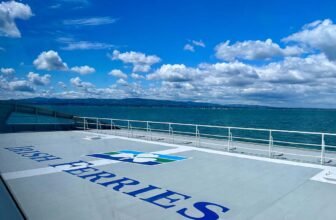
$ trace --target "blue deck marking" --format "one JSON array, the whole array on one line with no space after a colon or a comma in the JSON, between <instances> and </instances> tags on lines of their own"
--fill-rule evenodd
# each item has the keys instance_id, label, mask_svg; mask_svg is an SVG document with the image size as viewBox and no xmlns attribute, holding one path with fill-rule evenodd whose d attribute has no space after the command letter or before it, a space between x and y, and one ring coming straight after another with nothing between
<instances>
[{"instance_id":1,"label":"blue deck marking","mask_svg":"<svg viewBox=\"0 0 336 220\"><path fill-rule=\"evenodd\" d=\"M8 147L3 149L5 149L13 152L24 157L25 157L29 158L38 162L43 162L48 161L62 159L59 157L57 157L50 154L39 151L34 149L34 146L25 146L21 147Z\"/></svg>"},{"instance_id":2,"label":"blue deck marking","mask_svg":"<svg viewBox=\"0 0 336 220\"><path fill-rule=\"evenodd\" d=\"M188 200L192 198L192 196L187 195L152 185L144 184L137 180L125 177L120 178L117 174L112 173L101 170L92 166L93 164L86 161L80 160L70 162L54 164L47 164L52 168L61 167L63 172L76 176L80 178L124 194L130 196L134 197L164 209L168 209L174 207L178 209L176 213L187 219L200 220L215 220L219 219L221 215L229 211L230 209L219 204L202 201L195 202L186 207L178 201ZM146 161L145 165L153 165L186 159L186 157L165 155L139 152L137 151L128 151L123 151L111 152L103 154L98 154L92 157L105 157L109 159L113 158L114 159L134 163L139 163L143 164L143 162L134 162L134 158L143 155L140 159L145 158L150 158L155 160L153 161ZM4 148L22 156L38 162L61 159L62 158L35 150L33 146L26 147L16 147ZM156 190L157 194L149 196L143 196L144 193L152 190ZM129 157L113 157L113 155L117 155L119 154L130 154ZM221 211L211 210L215 207ZM197 216L193 216L196 210ZM189 211L193 209L193 213Z\"/></svg>"},{"instance_id":3,"label":"blue deck marking","mask_svg":"<svg viewBox=\"0 0 336 220\"><path fill-rule=\"evenodd\" d=\"M192 196L170 190L164 189L157 186L145 184L132 178L122 177L121 178L116 174L100 170L97 168L91 167L92 163L81 160L72 162L57 164L48 164L52 167L68 166L62 170L69 174L76 176L80 178L121 193L137 198L141 201L144 201L164 209L169 209L173 207L177 209L176 213L182 216L186 219L201 220L215 220L219 219L221 215L229 211L230 209L219 204L209 202L201 201L194 202L185 207L183 203L178 202L192 199ZM148 197L144 195L144 193L153 190L157 193ZM216 210L212 209L216 208Z\"/></svg>"},{"instance_id":4,"label":"blue deck marking","mask_svg":"<svg viewBox=\"0 0 336 220\"><path fill-rule=\"evenodd\" d=\"M152 153L148 153L139 151L127 150L123 150L119 151L116 151L104 153L92 154L86 156L88 156L105 159L115 160L123 162L127 162L132 163L144 165L158 165L160 164L173 162L182 160L187 159L187 157L171 155L167 155Z\"/></svg>"}]
</instances>

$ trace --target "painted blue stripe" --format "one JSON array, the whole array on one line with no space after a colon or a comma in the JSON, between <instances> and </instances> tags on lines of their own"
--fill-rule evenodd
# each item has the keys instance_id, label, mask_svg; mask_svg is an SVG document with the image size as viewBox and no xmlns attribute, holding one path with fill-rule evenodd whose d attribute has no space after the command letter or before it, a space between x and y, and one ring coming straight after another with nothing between
<instances>
[{"instance_id":1,"label":"painted blue stripe","mask_svg":"<svg viewBox=\"0 0 336 220\"><path fill-rule=\"evenodd\" d=\"M156 154L160 156L159 157L163 159L178 160L183 160L187 158L185 157L179 156L169 155L168 155Z\"/></svg>"},{"instance_id":2,"label":"painted blue stripe","mask_svg":"<svg viewBox=\"0 0 336 220\"><path fill-rule=\"evenodd\" d=\"M111 158L109 155L103 154L89 154L91 155L86 155L88 156L100 158L105 159L113 159L115 158Z\"/></svg>"},{"instance_id":3,"label":"painted blue stripe","mask_svg":"<svg viewBox=\"0 0 336 220\"><path fill-rule=\"evenodd\" d=\"M118 151L116 152L125 153L129 153L137 155L140 154L144 153L144 152L129 150L120 150L122 151Z\"/></svg>"}]
</instances>

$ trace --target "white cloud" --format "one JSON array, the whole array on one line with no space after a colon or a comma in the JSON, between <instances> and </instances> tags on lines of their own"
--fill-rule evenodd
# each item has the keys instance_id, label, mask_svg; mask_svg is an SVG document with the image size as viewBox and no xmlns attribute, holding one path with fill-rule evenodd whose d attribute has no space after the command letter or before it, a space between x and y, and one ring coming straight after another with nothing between
<instances>
[{"instance_id":1,"label":"white cloud","mask_svg":"<svg viewBox=\"0 0 336 220\"><path fill-rule=\"evenodd\" d=\"M108 74L108 75L113 76L118 78L122 78L126 79L128 78L127 74L123 73L121 70L117 69L115 69L111 70Z\"/></svg>"},{"instance_id":2,"label":"white cloud","mask_svg":"<svg viewBox=\"0 0 336 220\"><path fill-rule=\"evenodd\" d=\"M95 69L89 66L85 65L83 66L76 66L71 68L71 71L76 72L82 75L91 74L89 73L94 73L95 71Z\"/></svg>"},{"instance_id":3,"label":"white cloud","mask_svg":"<svg viewBox=\"0 0 336 220\"><path fill-rule=\"evenodd\" d=\"M114 45L110 44L103 43L97 42L80 41L78 42L73 42L69 43L64 47L60 48L62 49L65 50L94 50L109 49L114 47Z\"/></svg>"},{"instance_id":4,"label":"white cloud","mask_svg":"<svg viewBox=\"0 0 336 220\"><path fill-rule=\"evenodd\" d=\"M75 9L80 9L88 7L90 4L89 0L59 0L55 2L55 4L49 6L48 8L54 9L58 9L63 7Z\"/></svg>"},{"instance_id":5,"label":"white cloud","mask_svg":"<svg viewBox=\"0 0 336 220\"><path fill-rule=\"evenodd\" d=\"M55 97L66 98L103 98L101 97L108 98L116 98L114 97L122 98L141 97L146 96L146 92L139 84L135 83L128 83L124 80L119 80L119 82L108 87L102 88L97 88L93 87L85 89L80 88L75 91L67 90L68 91L63 91L54 95Z\"/></svg>"},{"instance_id":6,"label":"white cloud","mask_svg":"<svg viewBox=\"0 0 336 220\"><path fill-rule=\"evenodd\" d=\"M188 67L182 64L175 64L163 65L156 71L147 75L147 79L161 82L161 88L154 84L153 87L148 89L146 94L155 97L177 100L192 100L216 102L228 104L233 103L256 104L282 106L298 106L305 107L315 105L312 103L319 103L319 106L336 106L336 100L328 99L321 100L321 93L326 95L322 97L332 97L336 96L334 87L336 80L336 63L328 60L326 56L321 54L304 57L287 57L283 60L257 66L243 63L238 61L226 63L222 62L211 64L202 63L197 67Z\"/></svg>"},{"instance_id":7,"label":"white cloud","mask_svg":"<svg viewBox=\"0 0 336 220\"><path fill-rule=\"evenodd\" d=\"M35 90L28 81L22 80L18 80L16 81L12 81L8 83L9 89L13 91L28 92L34 92Z\"/></svg>"},{"instance_id":8,"label":"white cloud","mask_svg":"<svg viewBox=\"0 0 336 220\"><path fill-rule=\"evenodd\" d=\"M232 61L236 59L253 60L259 60L270 59L274 57L289 56L296 56L301 54L305 51L303 49L297 46L288 46L282 49L278 44L274 43L270 38L265 41L259 41L261 40L254 41L250 41L238 42L234 44L230 45L230 41L223 42L216 46L215 50L216 52L216 58L227 61Z\"/></svg>"},{"instance_id":9,"label":"white cloud","mask_svg":"<svg viewBox=\"0 0 336 220\"><path fill-rule=\"evenodd\" d=\"M193 76L194 75L198 72L196 69L188 68L183 64L164 64L157 70L153 73L147 75L147 79L152 80L161 80L173 82L181 82L188 81L192 80Z\"/></svg>"},{"instance_id":10,"label":"white cloud","mask_svg":"<svg viewBox=\"0 0 336 220\"><path fill-rule=\"evenodd\" d=\"M48 51L43 51L33 62L33 63L37 69L45 70L52 71L50 70L67 71L72 71L83 75L93 73L96 71L94 68L87 65L81 66L75 66L71 68L68 68L67 64L65 63L56 51L50 50Z\"/></svg>"},{"instance_id":11,"label":"white cloud","mask_svg":"<svg viewBox=\"0 0 336 220\"><path fill-rule=\"evenodd\" d=\"M35 85L40 86L44 86L49 84L50 83L51 75L47 74L46 74L42 76L41 76L37 73L31 72L30 71L27 75L28 80Z\"/></svg>"},{"instance_id":12,"label":"white cloud","mask_svg":"<svg viewBox=\"0 0 336 220\"><path fill-rule=\"evenodd\" d=\"M14 73L15 73L15 69L11 68L2 68L0 69L1 73L8 75L10 75Z\"/></svg>"},{"instance_id":13,"label":"white cloud","mask_svg":"<svg viewBox=\"0 0 336 220\"><path fill-rule=\"evenodd\" d=\"M48 50L50 51L45 51L40 54L34 61L33 63L37 69L46 70L64 70L62 71L68 70L68 68L67 64L63 62L61 58L58 54L58 53L52 50Z\"/></svg>"},{"instance_id":14,"label":"white cloud","mask_svg":"<svg viewBox=\"0 0 336 220\"><path fill-rule=\"evenodd\" d=\"M84 82L78 77L72 78L70 81L74 91L70 88L63 92L55 94L54 96L63 97L82 98L86 97L103 98L109 98L118 97L122 98L131 97L154 98L177 100L187 100L213 102L225 104L256 104L280 106L303 107L315 106L321 107L325 106L330 107L336 106L335 94L336 74L336 63L331 61L323 54L313 54L303 57L287 57L264 64L258 65L247 64L239 61L229 62L207 63L202 63L195 67L190 67L183 64L165 64L146 76L149 82L140 81L136 83L131 83L122 78L110 87L98 88L90 82ZM0 79L0 85L4 90L9 84L6 78ZM22 87L21 90L30 90L32 84L21 82ZM34 94L39 94L42 92L36 91Z\"/></svg>"},{"instance_id":15,"label":"white cloud","mask_svg":"<svg viewBox=\"0 0 336 220\"><path fill-rule=\"evenodd\" d=\"M127 81L121 78L117 80L117 84L123 85L127 85L128 84Z\"/></svg>"},{"instance_id":16,"label":"white cloud","mask_svg":"<svg viewBox=\"0 0 336 220\"><path fill-rule=\"evenodd\" d=\"M105 25L114 23L119 19L113 18L107 16L105 17L95 17L78 19L66 20L63 21L63 24L67 25L84 26L94 26Z\"/></svg>"},{"instance_id":17,"label":"white cloud","mask_svg":"<svg viewBox=\"0 0 336 220\"><path fill-rule=\"evenodd\" d=\"M74 77L76 78L71 78L70 81L70 83L74 86L78 87L81 83L81 79L78 77Z\"/></svg>"},{"instance_id":18,"label":"white cloud","mask_svg":"<svg viewBox=\"0 0 336 220\"><path fill-rule=\"evenodd\" d=\"M59 81L58 84L58 86L64 89L68 88L67 87L65 83L61 81Z\"/></svg>"},{"instance_id":19,"label":"white cloud","mask_svg":"<svg viewBox=\"0 0 336 220\"><path fill-rule=\"evenodd\" d=\"M0 36L10 37L17 38L21 37L21 34L15 22L15 19L21 19L26 20L30 18L33 14L29 5L20 3L15 1L8 1L6 2L1 2L0 5Z\"/></svg>"},{"instance_id":20,"label":"white cloud","mask_svg":"<svg viewBox=\"0 0 336 220\"><path fill-rule=\"evenodd\" d=\"M297 42L308 46L314 49L317 49L324 53L330 60L336 60L336 26L330 19L326 19L322 21L319 20L303 26L302 30L287 37L282 40L285 42Z\"/></svg>"},{"instance_id":21,"label":"white cloud","mask_svg":"<svg viewBox=\"0 0 336 220\"><path fill-rule=\"evenodd\" d=\"M144 79L145 77L141 75L136 73L132 73L131 76L133 79Z\"/></svg>"},{"instance_id":22,"label":"white cloud","mask_svg":"<svg viewBox=\"0 0 336 220\"><path fill-rule=\"evenodd\" d=\"M161 60L158 56L154 55L147 55L143 53L131 51L129 52L121 53L117 50L114 50L111 56L112 60L120 60L125 63L129 63L133 65L133 71L136 72L148 72L153 64L155 64L161 61Z\"/></svg>"},{"instance_id":23,"label":"white cloud","mask_svg":"<svg viewBox=\"0 0 336 220\"><path fill-rule=\"evenodd\" d=\"M293 57L287 57L284 61L280 62L276 62L270 63L264 66L256 68L261 78L265 81L274 83L289 84L306 84L317 83L326 80L324 83L332 78L336 78L336 63L329 61L326 56L322 54L316 55L311 55L305 58Z\"/></svg>"},{"instance_id":24,"label":"white cloud","mask_svg":"<svg viewBox=\"0 0 336 220\"><path fill-rule=\"evenodd\" d=\"M67 38L61 37L62 38L58 38L57 41L63 44L65 44L65 46L61 47L61 49L66 50L97 50L110 49L116 46L113 46L115 45L99 42L81 41L77 41L71 38Z\"/></svg>"},{"instance_id":25,"label":"white cloud","mask_svg":"<svg viewBox=\"0 0 336 220\"><path fill-rule=\"evenodd\" d=\"M204 43L201 39L200 41L192 40L192 43L196 46L203 47L204 49L205 45Z\"/></svg>"},{"instance_id":26,"label":"white cloud","mask_svg":"<svg viewBox=\"0 0 336 220\"><path fill-rule=\"evenodd\" d=\"M149 72L151 68L151 67L150 65L136 64L138 65L134 65L133 70L133 71L138 72Z\"/></svg>"},{"instance_id":27,"label":"white cloud","mask_svg":"<svg viewBox=\"0 0 336 220\"><path fill-rule=\"evenodd\" d=\"M184 49L185 50L192 52L195 52L195 47L203 47L204 49L205 45L204 42L200 40L201 41L192 40L190 41L188 42L190 43L185 44Z\"/></svg>"},{"instance_id":28,"label":"white cloud","mask_svg":"<svg viewBox=\"0 0 336 220\"><path fill-rule=\"evenodd\" d=\"M87 89L95 87L92 83L88 82L84 82L78 77L74 77L76 78L71 78L70 81L71 85L72 85L77 88Z\"/></svg>"},{"instance_id":29,"label":"white cloud","mask_svg":"<svg viewBox=\"0 0 336 220\"><path fill-rule=\"evenodd\" d=\"M62 5L59 3L51 5L47 8L53 9L57 9L61 8Z\"/></svg>"},{"instance_id":30,"label":"white cloud","mask_svg":"<svg viewBox=\"0 0 336 220\"><path fill-rule=\"evenodd\" d=\"M188 43L189 44L187 44L184 46L184 50L191 51L189 52L194 52L195 50L194 46Z\"/></svg>"},{"instance_id":31,"label":"white cloud","mask_svg":"<svg viewBox=\"0 0 336 220\"><path fill-rule=\"evenodd\" d=\"M242 87L247 85L252 84L258 80L259 76L257 72L254 67L240 62L233 62L229 63L225 63L205 64L200 65L200 70L202 73L202 79L207 86L221 86L238 87Z\"/></svg>"},{"instance_id":32,"label":"white cloud","mask_svg":"<svg viewBox=\"0 0 336 220\"><path fill-rule=\"evenodd\" d=\"M132 64L133 70L140 69L147 71L145 78L143 73L133 72L129 75L134 79L145 79L149 81L133 80L127 83L127 75L118 69L112 70L110 74L119 78L112 86L100 88L91 82L84 82L78 77L72 78L70 82L72 86L58 93L54 93L54 96L61 97L82 98L86 97L103 98L118 98L135 97L214 102L226 104L255 104L294 107L336 107L336 94L336 62L332 60L332 53L327 48L326 32L330 33L330 47L333 48L333 25L331 21L317 21L306 25L299 33L309 30L309 35L316 29L322 28L316 36L323 36L315 41L311 42L300 36L301 41L292 39L284 39L285 43L291 41L283 47L270 40L262 41L245 41L232 44L225 42L223 48L217 50L223 60L216 63L204 63L194 66L188 66L182 63L178 64L164 64L154 70L150 70L152 66L160 61L159 57L131 51L123 53L116 50L111 54L111 60L119 60L126 64ZM6 77L0 74L0 97L6 97L12 90L12 96L19 95L26 97L30 95L50 95L50 93L41 91L41 87L35 87L32 79L25 80L12 77ZM65 70L70 71L75 67L69 69L63 61L56 59ZM195 43L187 41L195 49L201 47L201 43ZM246 60L257 60L262 58L263 62L247 62ZM58 83L59 87L66 88L65 83ZM35 93L19 92L20 90L33 92ZM44 70L49 65L44 64ZM277 57L282 59L271 59Z\"/></svg>"}]
</instances>

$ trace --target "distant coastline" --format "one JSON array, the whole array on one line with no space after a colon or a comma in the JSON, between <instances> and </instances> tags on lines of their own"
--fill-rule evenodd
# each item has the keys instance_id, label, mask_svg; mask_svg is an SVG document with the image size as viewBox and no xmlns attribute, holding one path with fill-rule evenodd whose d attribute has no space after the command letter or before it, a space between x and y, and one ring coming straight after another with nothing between
<instances>
[{"instance_id":1,"label":"distant coastline","mask_svg":"<svg viewBox=\"0 0 336 220\"><path fill-rule=\"evenodd\" d=\"M92 98L84 99L69 99L47 98L32 98L28 99L7 100L5 101L15 102L23 104L38 105L79 105L102 106L120 106L143 107L170 107L193 108L243 108L247 107L252 108L275 108L273 107L257 105L247 105L235 104L225 105L210 103L201 102L183 101L160 100L152 99L133 98L119 99L96 99Z\"/></svg>"},{"instance_id":2,"label":"distant coastline","mask_svg":"<svg viewBox=\"0 0 336 220\"><path fill-rule=\"evenodd\" d=\"M114 99L107 99L85 98L64 99L58 98L53 98L35 97L37 98L19 99L0 100L0 102L14 102L22 104L33 105L42 105L63 106L67 106L71 105L78 106L95 106L136 107L160 107L165 108L165 107L188 108L201 108L214 109L237 108L272 109L282 109L286 110L291 109L298 109L307 110L311 109L320 110L330 110L334 111L336 108L310 107L285 107L273 106L259 105L237 104L221 104L201 102L185 101L176 101L168 100L152 99L136 98Z\"/></svg>"}]
</instances>

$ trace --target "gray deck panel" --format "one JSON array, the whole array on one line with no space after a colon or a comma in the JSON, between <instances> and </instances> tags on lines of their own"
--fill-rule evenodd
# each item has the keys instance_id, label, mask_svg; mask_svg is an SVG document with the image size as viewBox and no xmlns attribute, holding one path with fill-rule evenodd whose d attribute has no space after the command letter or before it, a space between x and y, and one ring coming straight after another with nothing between
<instances>
[{"instance_id":1,"label":"gray deck panel","mask_svg":"<svg viewBox=\"0 0 336 220\"><path fill-rule=\"evenodd\" d=\"M127 163L119 163L99 166L99 169L113 173L120 177L127 177L140 181L142 186L153 185L169 190L192 196L190 200L180 201L178 206L166 210L154 205L90 182L63 172L11 180L7 181L27 215L33 219L75 219L79 217L83 219L159 219L184 219L175 212L182 207L190 207L195 201L205 201L218 203L231 209L221 217L228 219L312 219L327 219L334 220L336 215L336 185L308 180L322 170L297 166L279 164L194 151L187 151L175 154L188 157L187 160L154 166L149 166ZM89 153L105 152L125 149L144 151L148 152L169 149L169 147L159 144L152 144L118 139L109 139L89 141L83 139L87 134L72 132L45 132L41 133L26 133L1 135L0 149L0 166L1 172L28 169L46 166L46 163L42 164L20 156L1 148L15 145L22 146L28 143L35 145L37 149L64 158L54 163L83 159L88 161L94 158L84 156ZM130 185L123 190L135 190ZM142 197L154 195L150 192Z\"/></svg>"},{"instance_id":2,"label":"gray deck panel","mask_svg":"<svg viewBox=\"0 0 336 220\"><path fill-rule=\"evenodd\" d=\"M163 212L162 208L157 207L142 201L104 187L65 173L57 173L55 174L44 175L32 178L25 178L9 181L13 189L15 194L23 205L25 213L33 219L148 219L147 215L148 209L153 216L164 216L168 219L172 219L176 217L174 212ZM60 184L60 178L62 181Z\"/></svg>"},{"instance_id":3,"label":"gray deck panel","mask_svg":"<svg viewBox=\"0 0 336 220\"><path fill-rule=\"evenodd\" d=\"M335 185L324 183L312 181L307 181L306 183L294 190L289 194L281 198L271 206L266 209L254 218L252 218L256 220L269 219L281 220L279 219L336 219L336 189Z\"/></svg>"}]
</instances>

